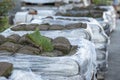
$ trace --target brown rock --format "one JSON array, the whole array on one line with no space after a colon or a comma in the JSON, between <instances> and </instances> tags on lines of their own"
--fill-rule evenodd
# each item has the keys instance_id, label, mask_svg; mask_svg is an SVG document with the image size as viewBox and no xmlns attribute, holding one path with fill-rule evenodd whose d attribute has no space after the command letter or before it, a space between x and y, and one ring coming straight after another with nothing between
<instances>
[{"instance_id":1,"label":"brown rock","mask_svg":"<svg viewBox=\"0 0 120 80\"><path fill-rule=\"evenodd\" d=\"M37 48L36 48L29 46L25 46L21 48L18 52L19 53L28 54L33 55L37 54L36 55L40 54L41 51Z\"/></svg>"},{"instance_id":2,"label":"brown rock","mask_svg":"<svg viewBox=\"0 0 120 80\"><path fill-rule=\"evenodd\" d=\"M11 42L6 42L0 46L0 50L6 50L6 51L15 53L18 49L22 47L22 45L13 43Z\"/></svg>"},{"instance_id":3,"label":"brown rock","mask_svg":"<svg viewBox=\"0 0 120 80\"><path fill-rule=\"evenodd\" d=\"M4 62L0 62L0 76L8 77L11 73L11 72L13 69L13 65L10 63Z\"/></svg>"},{"instance_id":4,"label":"brown rock","mask_svg":"<svg viewBox=\"0 0 120 80\"><path fill-rule=\"evenodd\" d=\"M28 34L24 35L19 39L18 43L24 45L28 45L33 46L34 44L27 36L27 35Z\"/></svg>"},{"instance_id":5,"label":"brown rock","mask_svg":"<svg viewBox=\"0 0 120 80\"><path fill-rule=\"evenodd\" d=\"M34 31L35 30L37 25L35 25L29 24L31 25L26 25L24 30L22 31Z\"/></svg>"},{"instance_id":6,"label":"brown rock","mask_svg":"<svg viewBox=\"0 0 120 80\"><path fill-rule=\"evenodd\" d=\"M64 55L61 51L55 50L51 52L44 52L39 55L44 56L53 57L64 56Z\"/></svg>"},{"instance_id":7,"label":"brown rock","mask_svg":"<svg viewBox=\"0 0 120 80\"><path fill-rule=\"evenodd\" d=\"M6 40L6 38L2 35L0 35L0 44L4 43Z\"/></svg>"},{"instance_id":8,"label":"brown rock","mask_svg":"<svg viewBox=\"0 0 120 80\"><path fill-rule=\"evenodd\" d=\"M38 29L41 30L48 30L48 29L50 25L48 24L43 24L39 25Z\"/></svg>"},{"instance_id":9,"label":"brown rock","mask_svg":"<svg viewBox=\"0 0 120 80\"><path fill-rule=\"evenodd\" d=\"M36 47L40 49L41 51L41 47L40 46L36 44L28 38L27 34L25 35L23 35L18 42L23 45L26 45Z\"/></svg>"},{"instance_id":10,"label":"brown rock","mask_svg":"<svg viewBox=\"0 0 120 80\"><path fill-rule=\"evenodd\" d=\"M24 35L19 39L18 43L19 43L23 45L27 45L31 43L28 37L26 36L28 35Z\"/></svg>"},{"instance_id":11,"label":"brown rock","mask_svg":"<svg viewBox=\"0 0 120 80\"><path fill-rule=\"evenodd\" d=\"M81 28L87 28L87 24L86 23L82 23Z\"/></svg>"},{"instance_id":12,"label":"brown rock","mask_svg":"<svg viewBox=\"0 0 120 80\"><path fill-rule=\"evenodd\" d=\"M74 24L70 24L66 25L66 28L69 29L73 29L80 28L82 24L83 23L76 23Z\"/></svg>"},{"instance_id":13,"label":"brown rock","mask_svg":"<svg viewBox=\"0 0 120 80\"><path fill-rule=\"evenodd\" d=\"M63 30L65 27L61 25L51 25L49 28L49 30Z\"/></svg>"},{"instance_id":14,"label":"brown rock","mask_svg":"<svg viewBox=\"0 0 120 80\"><path fill-rule=\"evenodd\" d=\"M40 30L48 30L48 29L50 25L46 24L40 24L42 25L34 24L20 24L22 25L18 25L16 26L11 28L11 30L16 31L33 31L37 28Z\"/></svg>"},{"instance_id":15,"label":"brown rock","mask_svg":"<svg viewBox=\"0 0 120 80\"><path fill-rule=\"evenodd\" d=\"M59 38L55 38L52 43L53 43L54 49L59 50L66 54L69 53L71 46L69 41L67 41L69 40L63 37L57 37Z\"/></svg>"},{"instance_id":16,"label":"brown rock","mask_svg":"<svg viewBox=\"0 0 120 80\"><path fill-rule=\"evenodd\" d=\"M77 51L78 46L71 46L71 49L68 55L70 55L70 56L75 54Z\"/></svg>"},{"instance_id":17,"label":"brown rock","mask_svg":"<svg viewBox=\"0 0 120 80\"><path fill-rule=\"evenodd\" d=\"M21 24L16 26L15 26L11 28L11 30L16 31L20 31L25 30L25 28L26 24Z\"/></svg>"},{"instance_id":18,"label":"brown rock","mask_svg":"<svg viewBox=\"0 0 120 80\"><path fill-rule=\"evenodd\" d=\"M16 34L12 34L14 35L11 35L7 37L7 41L8 41L12 42L17 43L20 38L20 36Z\"/></svg>"}]
</instances>

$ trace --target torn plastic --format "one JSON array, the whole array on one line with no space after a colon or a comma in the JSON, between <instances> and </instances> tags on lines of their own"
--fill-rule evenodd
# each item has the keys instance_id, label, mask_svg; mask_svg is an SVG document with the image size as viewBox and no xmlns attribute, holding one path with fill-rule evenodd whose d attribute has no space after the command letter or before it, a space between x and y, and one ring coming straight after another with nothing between
<instances>
[{"instance_id":1,"label":"torn plastic","mask_svg":"<svg viewBox=\"0 0 120 80\"><path fill-rule=\"evenodd\" d=\"M86 40L82 39L71 39L73 38L69 39L69 40L72 45L78 45L78 47L77 52L73 55L69 56L57 57L45 57L34 55L17 54L13 56L0 56L0 62L4 61L5 62L9 62L13 64L14 68L14 70L20 70L27 71L29 70L36 74L38 74L36 75L32 74L30 71L29 74L25 72L22 72L22 73L18 75L16 74L21 72L14 72L13 70L13 74L10 78L10 79L15 80L26 80L30 78L30 80L38 80L37 78L41 79L46 80L51 80L49 79L56 80L83 80L85 78L87 80L91 80L93 73L96 73L96 54L94 46L92 43ZM39 74L40 76L37 77ZM28 77L29 76L31 77Z\"/></svg>"}]
</instances>

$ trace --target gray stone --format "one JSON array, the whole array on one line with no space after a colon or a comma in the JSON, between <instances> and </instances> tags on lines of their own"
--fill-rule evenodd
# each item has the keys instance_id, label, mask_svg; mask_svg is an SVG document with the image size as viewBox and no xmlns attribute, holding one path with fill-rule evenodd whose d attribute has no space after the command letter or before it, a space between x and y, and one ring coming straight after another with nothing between
<instances>
[{"instance_id":1,"label":"gray stone","mask_svg":"<svg viewBox=\"0 0 120 80\"><path fill-rule=\"evenodd\" d=\"M52 41L54 49L59 50L66 54L69 53L71 46L69 41L67 41L69 40L63 37L58 37L56 38Z\"/></svg>"},{"instance_id":2,"label":"gray stone","mask_svg":"<svg viewBox=\"0 0 120 80\"><path fill-rule=\"evenodd\" d=\"M13 69L13 65L10 63L4 62L0 62L0 76L8 77L11 73L11 72Z\"/></svg>"}]
</instances>

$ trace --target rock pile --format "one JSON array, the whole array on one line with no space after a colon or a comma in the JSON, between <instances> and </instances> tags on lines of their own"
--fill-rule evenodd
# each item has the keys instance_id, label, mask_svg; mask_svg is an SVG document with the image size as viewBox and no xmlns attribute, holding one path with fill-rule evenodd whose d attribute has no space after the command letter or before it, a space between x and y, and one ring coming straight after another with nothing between
<instances>
[{"instance_id":1,"label":"rock pile","mask_svg":"<svg viewBox=\"0 0 120 80\"><path fill-rule=\"evenodd\" d=\"M57 25L53 24L55 25L43 24L38 25L40 24L20 24L11 28L11 30L16 31L34 31L36 28L42 31L53 30L67 30L81 28L85 28L88 26L84 23L73 23L75 24L70 23L72 24L62 25ZM83 27L83 25L84 25L84 26Z\"/></svg>"},{"instance_id":2,"label":"rock pile","mask_svg":"<svg viewBox=\"0 0 120 80\"><path fill-rule=\"evenodd\" d=\"M68 39L67 39L63 37L58 37L54 39L49 38L53 46L54 50L51 52L44 52L41 47L35 44L29 39L27 35L20 36L16 34L12 34L14 35L11 35L5 38L4 36L0 35L0 55L4 55L1 53L6 53L7 55L20 54L18 53L33 55L50 56L48 57L62 56L67 55L72 52L74 46L71 45ZM76 47L74 50L75 50L78 48Z\"/></svg>"}]
</instances>

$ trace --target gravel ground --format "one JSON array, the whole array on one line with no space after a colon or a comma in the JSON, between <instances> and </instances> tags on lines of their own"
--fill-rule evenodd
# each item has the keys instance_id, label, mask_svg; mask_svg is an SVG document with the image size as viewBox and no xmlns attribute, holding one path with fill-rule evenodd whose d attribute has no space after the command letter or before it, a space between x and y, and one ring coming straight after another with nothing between
<instances>
[{"instance_id":1,"label":"gravel ground","mask_svg":"<svg viewBox=\"0 0 120 80\"><path fill-rule=\"evenodd\" d=\"M117 25L116 30L112 33L111 38L111 43L109 47L109 63L108 61L109 66L108 73L106 75L106 80L120 80L120 20L117 20Z\"/></svg>"}]
</instances>

